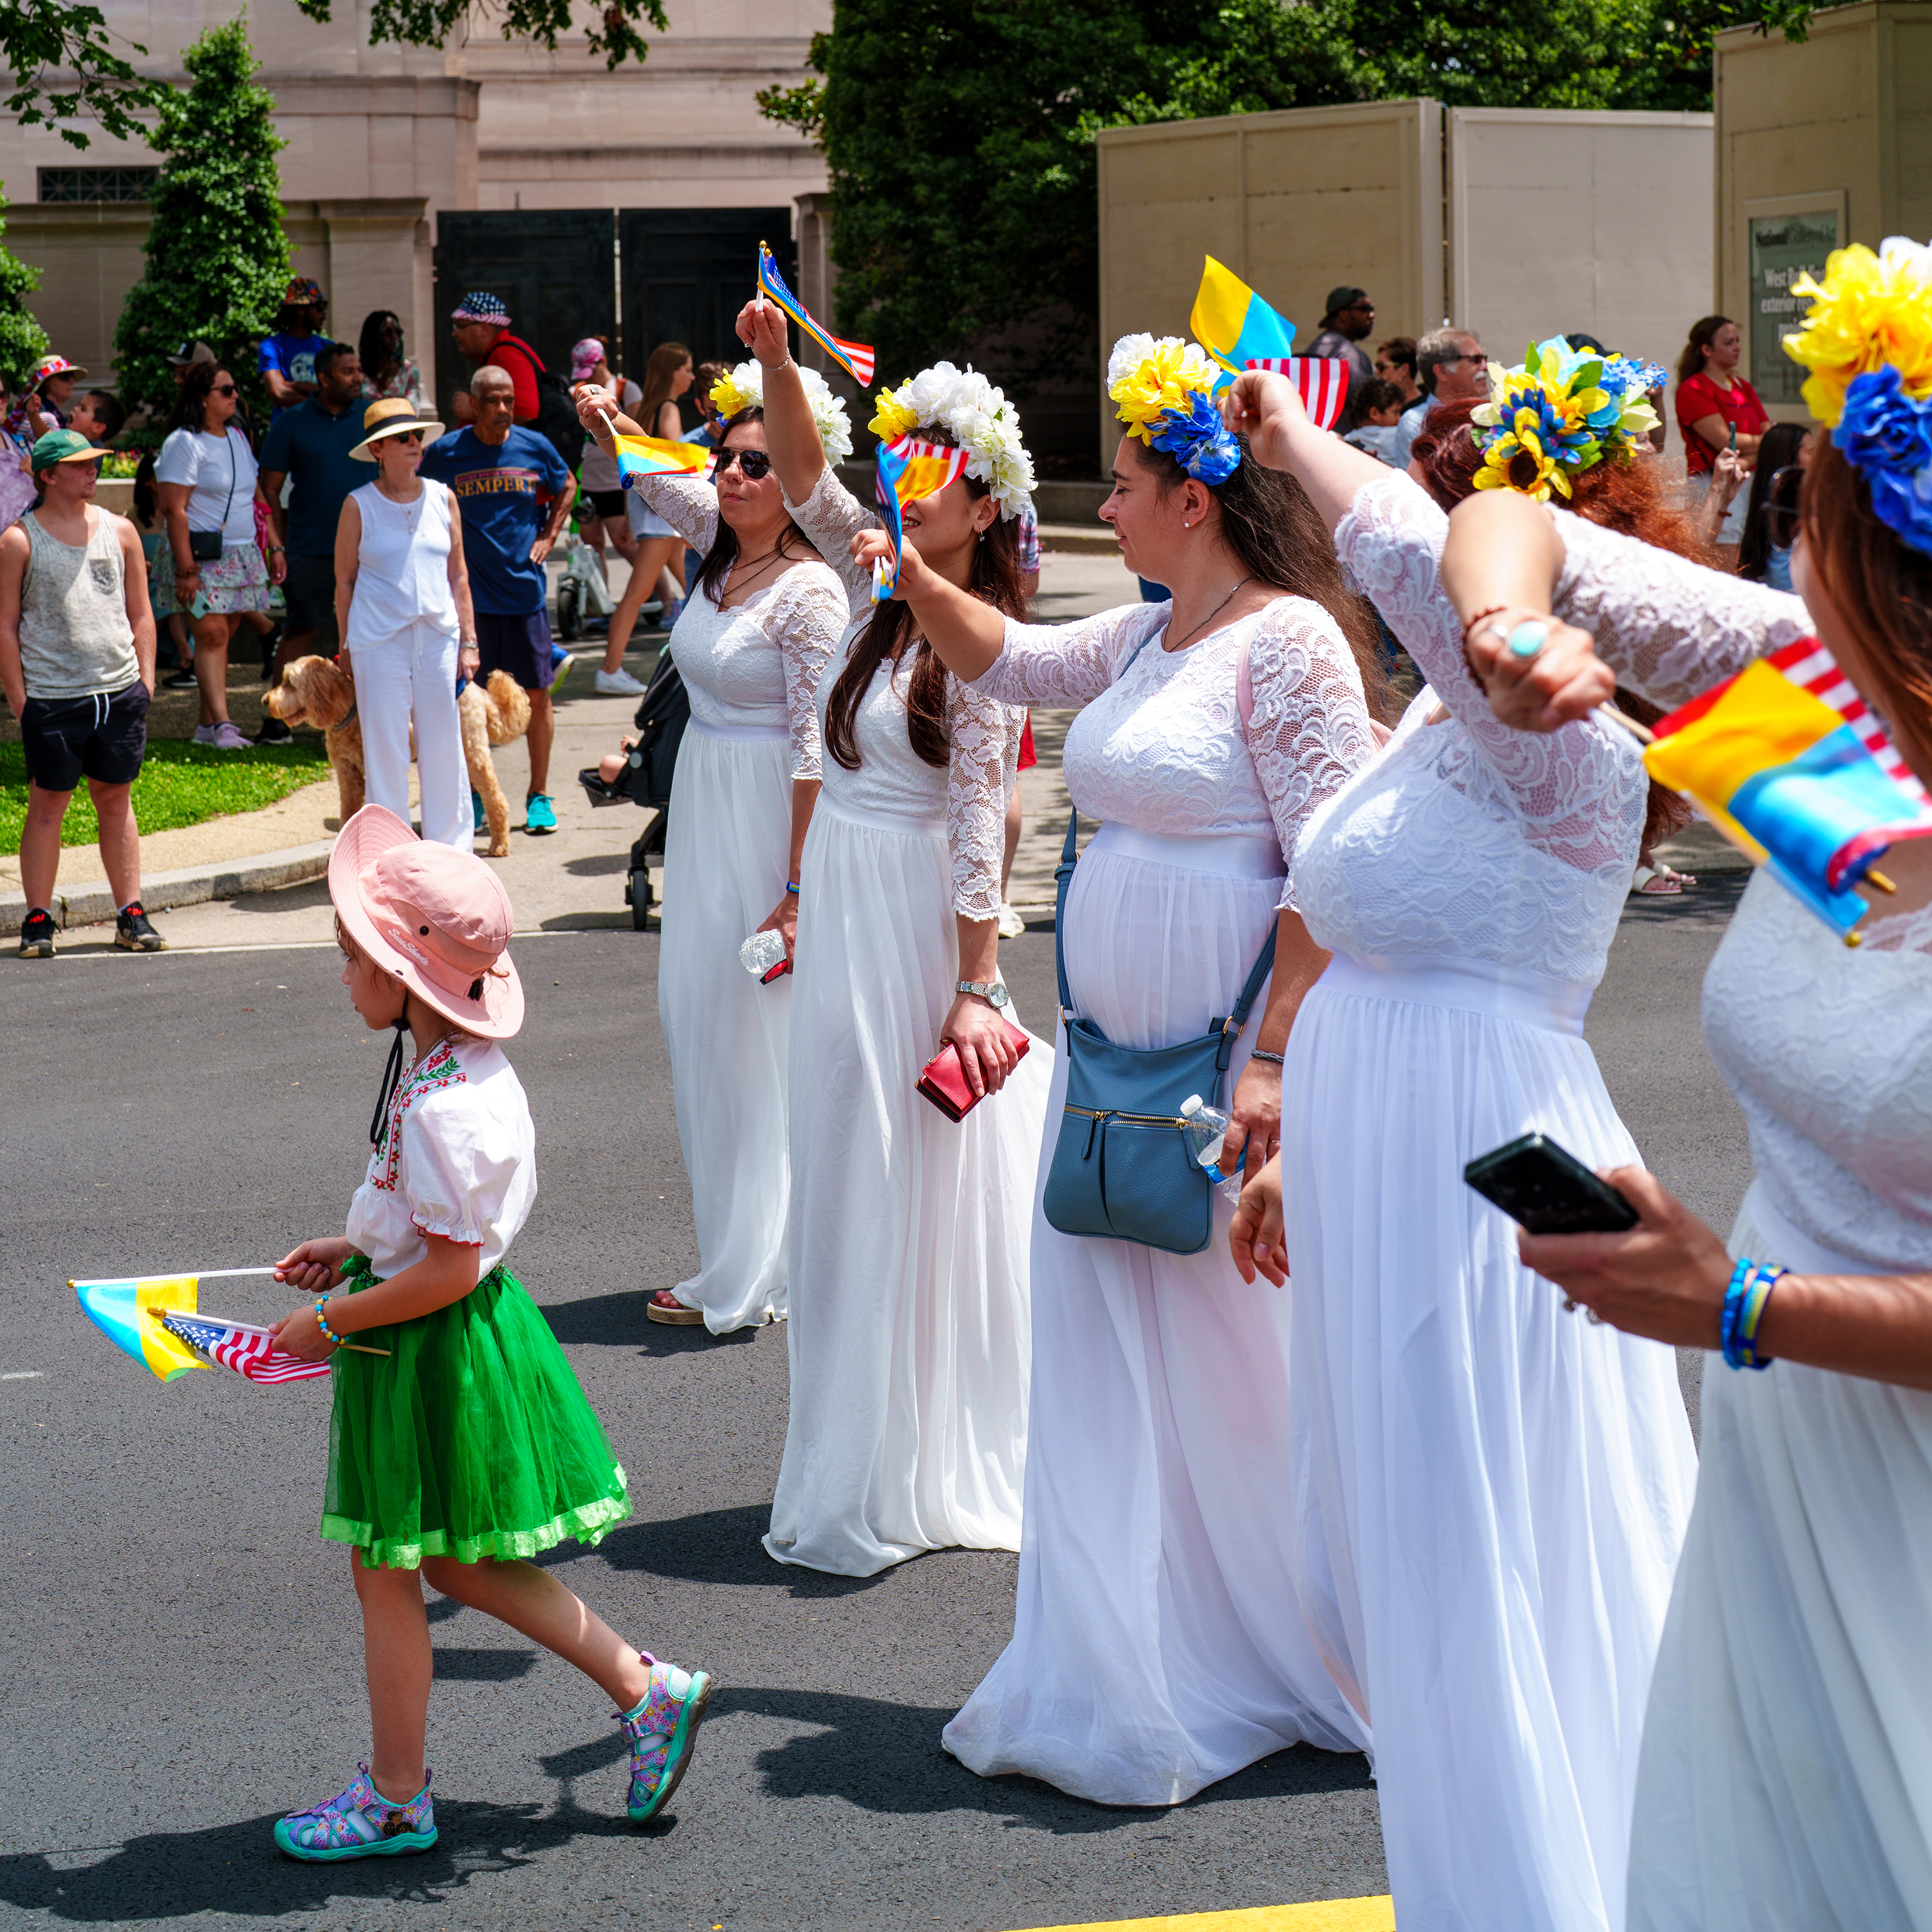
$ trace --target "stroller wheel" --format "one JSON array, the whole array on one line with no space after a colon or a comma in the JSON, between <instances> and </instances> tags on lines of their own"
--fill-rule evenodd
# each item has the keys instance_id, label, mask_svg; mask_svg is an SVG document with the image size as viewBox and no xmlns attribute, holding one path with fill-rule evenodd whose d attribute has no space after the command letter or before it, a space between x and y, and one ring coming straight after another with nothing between
<instances>
[{"instance_id":1,"label":"stroller wheel","mask_svg":"<svg viewBox=\"0 0 1932 1932\"><path fill-rule=\"evenodd\" d=\"M632 871L626 878L626 898L632 909L634 931L647 931L653 896L647 870L640 868Z\"/></svg>"}]
</instances>

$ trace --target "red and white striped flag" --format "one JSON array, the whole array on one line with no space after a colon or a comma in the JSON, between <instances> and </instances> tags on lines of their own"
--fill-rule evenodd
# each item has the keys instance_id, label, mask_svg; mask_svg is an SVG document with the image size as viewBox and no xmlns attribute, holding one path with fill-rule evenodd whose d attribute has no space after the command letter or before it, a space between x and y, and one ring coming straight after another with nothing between
<instances>
[{"instance_id":1,"label":"red and white striped flag","mask_svg":"<svg viewBox=\"0 0 1932 1932\"><path fill-rule=\"evenodd\" d=\"M1250 360L1245 367L1284 374L1294 384L1313 422L1320 429L1330 429L1339 418L1347 398L1350 364L1340 358L1292 357Z\"/></svg>"},{"instance_id":2,"label":"red and white striped flag","mask_svg":"<svg viewBox=\"0 0 1932 1932\"><path fill-rule=\"evenodd\" d=\"M330 1373L328 1360L306 1361L276 1347L272 1330L194 1313L157 1312L161 1327L208 1360L256 1383L269 1384L317 1378Z\"/></svg>"},{"instance_id":3,"label":"red and white striped flag","mask_svg":"<svg viewBox=\"0 0 1932 1932\"><path fill-rule=\"evenodd\" d=\"M1870 710L1827 649L1814 637L1800 640L1769 655L1768 662L1790 681L1810 692L1841 716L1887 776L1917 803L1928 804L1928 794L1891 740L1881 720Z\"/></svg>"}]
</instances>

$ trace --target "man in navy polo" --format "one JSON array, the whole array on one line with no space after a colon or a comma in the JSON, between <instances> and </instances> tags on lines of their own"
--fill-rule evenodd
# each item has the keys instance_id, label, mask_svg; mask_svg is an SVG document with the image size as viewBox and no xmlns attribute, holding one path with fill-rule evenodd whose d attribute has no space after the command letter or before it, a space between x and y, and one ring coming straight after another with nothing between
<instances>
[{"instance_id":1,"label":"man in navy polo","mask_svg":"<svg viewBox=\"0 0 1932 1932\"><path fill-rule=\"evenodd\" d=\"M471 421L465 427L431 443L424 454L420 473L447 484L459 500L466 557L476 620L482 678L499 668L506 671L530 698L531 716L526 736L530 771L526 830L536 836L555 831L556 820L546 783L555 727L549 688L554 676L544 562L566 522L576 489L575 480L547 437L514 424L515 392L509 373L494 364L478 368L470 383Z\"/></svg>"},{"instance_id":2,"label":"man in navy polo","mask_svg":"<svg viewBox=\"0 0 1932 1932\"><path fill-rule=\"evenodd\" d=\"M287 482L287 574L283 587L288 610L287 627L274 655L275 677L296 658L316 651L333 656L340 646L334 607L334 548L343 502L353 490L375 479L372 466L350 454L363 440L362 374L356 346L331 342L314 352L315 394L277 417L262 446L260 482L267 500L279 504ZM260 742L280 742L290 736L287 725L265 718Z\"/></svg>"}]
</instances>

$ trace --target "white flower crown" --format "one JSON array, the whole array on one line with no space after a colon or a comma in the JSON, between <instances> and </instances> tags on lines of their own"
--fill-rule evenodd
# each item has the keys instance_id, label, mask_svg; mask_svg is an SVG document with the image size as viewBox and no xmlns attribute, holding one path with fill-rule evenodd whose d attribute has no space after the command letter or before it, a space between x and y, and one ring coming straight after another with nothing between
<instances>
[{"instance_id":1,"label":"white flower crown","mask_svg":"<svg viewBox=\"0 0 1932 1932\"><path fill-rule=\"evenodd\" d=\"M1035 479L1032 461L1022 442L1018 410L984 375L942 360L895 389L880 390L876 398L878 410L869 427L888 442L922 429L944 428L968 453L965 474L986 485L1005 519L1015 519L1030 507Z\"/></svg>"},{"instance_id":2,"label":"white flower crown","mask_svg":"<svg viewBox=\"0 0 1932 1932\"><path fill-rule=\"evenodd\" d=\"M821 374L801 364L797 369L827 462L836 464L850 455L853 448L850 421L845 404L832 392ZM740 364L719 379L710 392L710 399L726 420L748 409L763 406L764 373L761 364L754 358Z\"/></svg>"}]
</instances>

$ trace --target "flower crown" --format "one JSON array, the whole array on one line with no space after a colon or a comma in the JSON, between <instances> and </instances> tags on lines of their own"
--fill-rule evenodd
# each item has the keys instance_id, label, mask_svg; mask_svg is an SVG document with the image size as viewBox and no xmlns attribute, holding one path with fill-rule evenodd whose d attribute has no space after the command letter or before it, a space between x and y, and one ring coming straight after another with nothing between
<instances>
[{"instance_id":1,"label":"flower crown","mask_svg":"<svg viewBox=\"0 0 1932 1932\"><path fill-rule=\"evenodd\" d=\"M850 455L853 448L850 421L845 404L832 392L823 376L814 370L800 365L798 371L827 462L836 464ZM710 390L710 400L727 420L746 410L764 406L764 368L755 359L744 362L722 376Z\"/></svg>"},{"instance_id":2,"label":"flower crown","mask_svg":"<svg viewBox=\"0 0 1932 1932\"><path fill-rule=\"evenodd\" d=\"M1832 441L1868 484L1874 513L1911 549L1932 556L1932 250L1904 237L1886 238L1876 256L1860 244L1830 253L1822 284L1807 274L1794 284L1792 293L1813 298L1803 328L1782 344L1786 352L1811 371L1802 392L1812 413L1832 430Z\"/></svg>"},{"instance_id":3,"label":"flower crown","mask_svg":"<svg viewBox=\"0 0 1932 1932\"><path fill-rule=\"evenodd\" d=\"M1177 338L1136 333L1118 340L1108 366L1108 392L1130 434L1174 456L1186 472L1210 486L1226 482L1241 460L1239 442L1226 428L1211 399L1216 386L1224 380L1221 368L1198 344Z\"/></svg>"},{"instance_id":4,"label":"flower crown","mask_svg":"<svg viewBox=\"0 0 1932 1932\"><path fill-rule=\"evenodd\" d=\"M1490 372L1491 400L1472 413L1473 434L1485 460L1473 480L1475 488L1513 488L1539 501L1571 494L1570 478L1610 458L1628 458L1633 438L1656 428L1658 419L1646 398L1654 372L1648 364L1574 350L1560 337L1528 346L1524 365Z\"/></svg>"},{"instance_id":5,"label":"flower crown","mask_svg":"<svg viewBox=\"0 0 1932 1932\"><path fill-rule=\"evenodd\" d=\"M1030 507L1035 478L1032 460L1022 443L1018 410L988 379L969 367L962 371L949 362L941 360L897 388L881 389L876 396L877 411L868 427L884 441L893 442L920 428L944 428L968 454L964 474L986 486L1005 519L1016 518Z\"/></svg>"}]
</instances>

